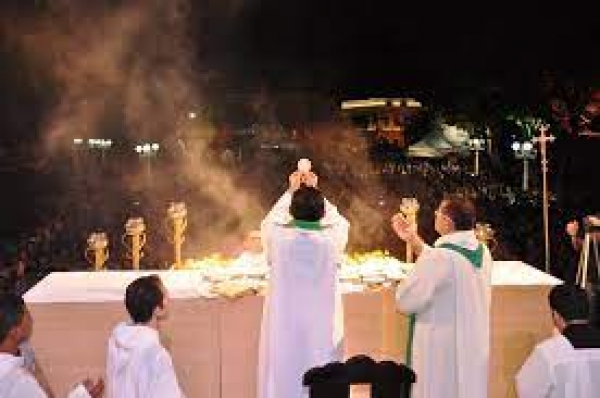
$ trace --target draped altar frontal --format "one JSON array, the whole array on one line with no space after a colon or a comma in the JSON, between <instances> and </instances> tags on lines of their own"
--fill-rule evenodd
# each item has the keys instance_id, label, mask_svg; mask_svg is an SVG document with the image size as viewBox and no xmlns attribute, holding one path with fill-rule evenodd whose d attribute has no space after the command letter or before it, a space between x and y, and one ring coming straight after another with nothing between
<instances>
[{"instance_id":1,"label":"draped altar frontal","mask_svg":"<svg viewBox=\"0 0 600 398\"><path fill-rule=\"evenodd\" d=\"M170 294L170 316L161 332L173 358L180 383L189 398L254 398L260 327L263 298L260 294L249 294L233 300L220 296L205 272L194 270L179 271L120 271L51 273L28 292L25 297L34 319L34 333L32 339L38 358L58 396L64 396L71 385L86 377L103 375L106 344L112 328L127 316L123 302L126 285L141 275L155 273L160 275ZM514 375L535 344L552 333L552 325L547 306L547 292L560 281L521 262L499 262L494 264L492 299L492 339L490 377L492 398L511 396ZM393 284L346 284L344 298L346 355L367 354L379 360L388 359L403 361L406 341L406 318L395 311ZM256 286L250 277L249 285Z\"/></svg>"}]
</instances>

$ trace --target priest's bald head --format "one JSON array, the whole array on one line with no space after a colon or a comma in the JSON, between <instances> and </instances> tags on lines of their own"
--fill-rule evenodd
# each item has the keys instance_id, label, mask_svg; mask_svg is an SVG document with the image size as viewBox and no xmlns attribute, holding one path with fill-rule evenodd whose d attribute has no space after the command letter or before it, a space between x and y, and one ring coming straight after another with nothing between
<instances>
[{"instance_id":1,"label":"priest's bald head","mask_svg":"<svg viewBox=\"0 0 600 398\"><path fill-rule=\"evenodd\" d=\"M441 236L456 231L466 231L474 228L476 221L476 212L474 203L468 198L464 196L456 194L452 194L445 197L441 202L438 208L435 212L435 229Z\"/></svg>"},{"instance_id":2,"label":"priest's bald head","mask_svg":"<svg viewBox=\"0 0 600 398\"><path fill-rule=\"evenodd\" d=\"M319 221L325 216L325 200L320 190L315 187L309 186L303 184L298 189L293 192L290 207L290 213L295 220L310 221Z\"/></svg>"}]
</instances>

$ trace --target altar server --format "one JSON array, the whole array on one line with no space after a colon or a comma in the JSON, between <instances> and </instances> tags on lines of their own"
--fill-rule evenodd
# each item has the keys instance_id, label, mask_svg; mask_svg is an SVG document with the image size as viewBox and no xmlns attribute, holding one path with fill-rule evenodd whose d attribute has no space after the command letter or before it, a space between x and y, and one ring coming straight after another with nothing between
<instances>
[{"instance_id":1,"label":"altar server","mask_svg":"<svg viewBox=\"0 0 600 398\"><path fill-rule=\"evenodd\" d=\"M0 398L51 398L36 378L36 374L29 371L27 362L31 355L23 356L22 348L28 346L28 341L32 333L33 323L32 318L22 298L13 294L1 294L0 299ZM79 384L69 393L68 398L98 398L102 396L104 386L101 380L96 383L87 380Z\"/></svg>"},{"instance_id":2,"label":"altar server","mask_svg":"<svg viewBox=\"0 0 600 398\"><path fill-rule=\"evenodd\" d=\"M537 345L525 362L517 375L516 380L517 391L520 398L596 398L600 396L600 331L589 324L589 305L587 296L585 291L575 285L558 285L552 289L549 295L549 301L553 322L559 333Z\"/></svg>"},{"instance_id":3,"label":"altar server","mask_svg":"<svg viewBox=\"0 0 600 398\"><path fill-rule=\"evenodd\" d=\"M183 396L178 383L170 354L162 345L159 336L159 325L167 317L168 309L168 297L167 292L158 276L152 275L138 278L126 288L125 304L132 321L120 323L113 331L108 344L106 377L108 398L179 398Z\"/></svg>"},{"instance_id":4,"label":"altar server","mask_svg":"<svg viewBox=\"0 0 600 398\"><path fill-rule=\"evenodd\" d=\"M490 344L490 304L492 259L488 249L478 241L474 233L475 219L475 207L469 199L452 194L443 200L435 213L435 229L441 236L432 247L426 245L418 235L414 227L401 215L393 216L392 225L399 237L407 242L419 256L412 272L398 287L396 297L398 310L410 315L407 362L415 370L417 377L413 392L414 398L486 398L488 394L488 368Z\"/></svg>"},{"instance_id":5,"label":"altar server","mask_svg":"<svg viewBox=\"0 0 600 398\"><path fill-rule=\"evenodd\" d=\"M326 200L317 188L317 176L308 170L300 170L289 176L290 188L277 202L262 223L261 230L267 261L270 267L270 278L264 306L261 331L259 361L258 398L299 398L308 396L307 389L302 386L302 375L311 367L342 359L343 319L341 297L338 285L338 269L347 240L349 224L333 205Z\"/></svg>"}]
</instances>

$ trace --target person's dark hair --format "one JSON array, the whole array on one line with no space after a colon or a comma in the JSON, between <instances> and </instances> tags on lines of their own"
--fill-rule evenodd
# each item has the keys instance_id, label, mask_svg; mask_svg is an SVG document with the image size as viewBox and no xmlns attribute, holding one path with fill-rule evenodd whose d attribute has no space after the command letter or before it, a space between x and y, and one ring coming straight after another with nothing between
<instances>
[{"instance_id":1,"label":"person's dark hair","mask_svg":"<svg viewBox=\"0 0 600 398\"><path fill-rule=\"evenodd\" d=\"M475 206L472 200L462 195L454 194L443 197L444 214L450 218L453 222L454 226L457 231L461 231L473 229L475 227L476 219L476 213Z\"/></svg>"},{"instance_id":2,"label":"person's dark hair","mask_svg":"<svg viewBox=\"0 0 600 398\"><path fill-rule=\"evenodd\" d=\"M13 328L20 324L26 311L26 306L24 300L18 295L11 293L0 294L0 342L3 342Z\"/></svg>"},{"instance_id":3,"label":"person's dark hair","mask_svg":"<svg viewBox=\"0 0 600 398\"><path fill-rule=\"evenodd\" d=\"M137 279L128 285L125 296L125 306L130 316L134 323L146 323L151 320L156 308L162 305L164 297L161 279L156 275L149 275Z\"/></svg>"},{"instance_id":4,"label":"person's dark hair","mask_svg":"<svg viewBox=\"0 0 600 398\"><path fill-rule=\"evenodd\" d=\"M290 209L290 213L294 219L305 221L318 221L325 216L325 200L321 192L317 188L303 185L292 194Z\"/></svg>"},{"instance_id":5,"label":"person's dark hair","mask_svg":"<svg viewBox=\"0 0 600 398\"><path fill-rule=\"evenodd\" d=\"M548 298L550 308L558 313L565 321L580 320L587 320L589 317L590 308L587 294L583 289L575 285L569 284L563 284L555 286L550 292Z\"/></svg>"}]
</instances>

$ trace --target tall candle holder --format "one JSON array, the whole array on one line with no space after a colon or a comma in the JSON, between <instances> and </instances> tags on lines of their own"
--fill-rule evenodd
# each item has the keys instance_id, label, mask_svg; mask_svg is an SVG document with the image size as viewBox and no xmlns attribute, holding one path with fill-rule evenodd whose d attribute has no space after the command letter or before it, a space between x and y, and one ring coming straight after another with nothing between
<instances>
[{"instance_id":1,"label":"tall candle holder","mask_svg":"<svg viewBox=\"0 0 600 398\"><path fill-rule=\"evenodd\" d=\"M185 236L184 234L187 227L187 211L185 203L181 202L172 202L168 209L168 217L172 230L172 242L174 246L174 267L178 269L182 268L182 246L185 240Z\"/></svg>"},{"instance_id":2,"label":"tall candle holder","mask_svg":"<svg viewBox=\"0 0 600 398\"><path fill-rule=\"evenodd\" d=\"M108 245L108 241L106 233L102 232L95 232L91 233L87 241L87 247L85 251L84 255L87 261L93 266L96 271L102 270L105 264L109 257Z\"/></svg>"},{"instance_id":3,"label":"tall candle holder","mask_svg":"<svg viewBox=\"0 0 600 398\"><path fill-rule=\"evenodd\" d=\"M123 242L128 251L128 256L132 261L132 268L136 270L140 270L140 260L143 255L142 250L146 242L145 224L143 218L131 218L127 220L125 227L126 232L123 237Z\"/></svg>"}]
</instances>

